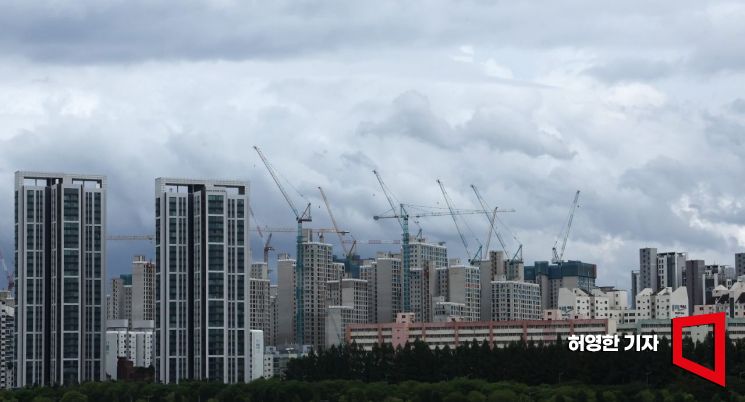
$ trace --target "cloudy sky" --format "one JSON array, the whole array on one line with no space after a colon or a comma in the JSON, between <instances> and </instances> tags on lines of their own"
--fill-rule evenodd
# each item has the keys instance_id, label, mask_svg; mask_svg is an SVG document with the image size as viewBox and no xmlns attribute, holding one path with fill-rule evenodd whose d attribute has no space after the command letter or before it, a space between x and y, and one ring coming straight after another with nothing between
<instances>
[{"instance_id":1,"label":"cloudy sky","mask_svg":"<svg viewBox=\"0 0 745 402\"><path fill-rule=\"evenodd\" d=\"M500 217L524 244L525 261L548 260L576 189L583 191L565 257L598 263L599 283L628 287L630 270L638 265L639 246L689 252L689 257L733 265L735 251L745 251L745 157L745 5L739 2L662 1L456 2L241 1L173 2L133 1L16 1L5 2L0 18L0 208L0 246L11 264L13 245L13 172L17 170L67 171L106 174L109 179L109 234L153 233L153 180L159 176L247 179L252 183L253 208L261 225L292 227L291 213L251 146L259 145L281 173L298 205L309 199L317 228L331 226L316 187L324 186L340 225L360 239L398 239L401 231L393 220L373 221L371 217L388 209L372 171L376 167L399 200L416 204L444 206L436 180L440 177L458 208L478 207L469 185L476 184L490 205L516 209ZM431 217L419 222L428 239L447 242L451 256L466 256L449 217ZM110 242L109 274L127 272L131 253L154 254L150 244ZM471 216L461 222L470 247L486 239L488 221L482 216ZM292 252L292 235L276 235L276 248ZM252 239L254 256L261 258L261 239ZM517 244L503 227L511 251ZM360 248L363 255L375 253L369 246Z\"/></svg>"}]
</instances>

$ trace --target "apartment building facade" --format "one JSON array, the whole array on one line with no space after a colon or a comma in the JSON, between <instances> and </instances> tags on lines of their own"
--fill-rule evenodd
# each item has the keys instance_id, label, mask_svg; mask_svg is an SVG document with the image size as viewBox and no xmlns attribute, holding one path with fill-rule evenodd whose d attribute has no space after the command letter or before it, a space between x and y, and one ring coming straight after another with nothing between
<instances>
[{"instance_id":1,"label":"apartment building facade","mask_svg":"<svg viewBox=\"0 0 745 402\"><path fill-rule=\"evenodd\" d=\"M16 386L68 384L101 380L104 376L103 358L106 311L105 305L106 251L106 177L98 175L80 175L61 173L15 172L15 271L17 298L15 330L16 348Z\"/></svg>"}]
</instances>

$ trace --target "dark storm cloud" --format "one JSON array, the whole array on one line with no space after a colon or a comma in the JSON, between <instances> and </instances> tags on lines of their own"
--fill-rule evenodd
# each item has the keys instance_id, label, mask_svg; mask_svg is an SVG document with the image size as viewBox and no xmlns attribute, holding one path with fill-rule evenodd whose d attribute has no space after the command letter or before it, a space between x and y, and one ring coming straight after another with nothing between
<instances>
[{"instance_id":1,"label":"dark storm cloud","mask_svg":"<svg viewBox=\"0 0 745 402\"><path fill-rule=\"evenodd\" d=\"M701 4L691 1L644 2L639 0L605 5L584 1L554 2L550 1L510 4L468 1L455 4L445 1L400 3L392 1L366 3L301 1L245 2L223 1L185 1L176 7L170 2L139 1L86 1L71 3L48 1L6 1L0 17L0 51L44 62L80 63L103 62L135 62L153 60L238 60L294 57L332 51L409 46L446 47L468 42L500 47L559 48L625 48L643 46L650 49L662 48L689 38L691 27L703 26L707 20ZM702 32L716 38L727 34L711 29ZM718 60L703 54L699 59L716 64Z\"/></svg>"}]
</instances>

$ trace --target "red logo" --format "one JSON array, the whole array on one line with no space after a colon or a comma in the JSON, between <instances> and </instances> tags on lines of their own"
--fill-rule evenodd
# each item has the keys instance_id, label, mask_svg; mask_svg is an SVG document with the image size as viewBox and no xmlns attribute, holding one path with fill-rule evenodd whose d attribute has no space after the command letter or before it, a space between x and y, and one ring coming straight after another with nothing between
<instances>
[{"instance_id":1,"label":"red logo","mask_svg":"<svg viewBox=\"0 0 745 402\"><path fill-rule=\"evenodd\" d=\"M709 314L677 318L672 319L672 334L673 346L672 348L673 356L672 360L673 364L721 386L725 387L725 342L726 314L722 311L721 313ZM683 337L683 328L702 325L714 325L714 371L704 366L683 357L682 349Z\"/></svg>"}]
</instances>

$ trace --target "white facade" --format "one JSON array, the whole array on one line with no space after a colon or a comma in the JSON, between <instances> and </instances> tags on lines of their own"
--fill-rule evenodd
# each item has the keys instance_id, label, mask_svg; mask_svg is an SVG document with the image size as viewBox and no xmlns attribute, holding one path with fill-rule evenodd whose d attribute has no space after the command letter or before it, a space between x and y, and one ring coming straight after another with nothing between
<instances>
[{"instance_id":1,"label":"white facade","mask_svg":"<svg viewBox=\"0 0 745 402\"><path fill-rule=\"evenodd\" d=\"M636 309L636 320L657 319L669 319L688 315L688 295L685 287L680 287L674 290L669 287L667 287L654 294L650 288L646 288L639 292L635 299Z\"/></svg>"},{"instance_id":2,"label":"white facade","mask_svg":"<svg viewBox=\"0 0 745 402\"><path fill-rule=\"evenodd\" d=\"M249 344L250 344L248 360L249 360L249 372L248 381L256 380L256 379L264 377L264 335L262 330L249 330Z\"/></svg>"},{"instance_id":3,"label":"white facade","mask_svg":"<svg viewBox=\"0 0 745 402\"><path fill-rule=\"evenodd\" d=\"M628 296L627 291L623 290L596 288L589 292L578 288L559 288L558 308L555 312L544 312L544 317L551 319L612 319L618 322L623 321L628 311Z\"/></svg>"},{"instance_id":4,"label":"white facade","mask_svg":"<svg viewBox=\"0 0 745 402\"><path fill-rule=\"evenodd\" d=\"M268 351L274 348L270 346L265 348L263 374L264 372L263 378L268 379L274 377L274 355Z\"/></svg>"},{"instance_id":5,"label":"white facade","mask_svg":"<svg viewBox=\"0 0 745 402\"><path fill-rule=\"evenodd\" d=\"M154 321L149 320L133 321L130 329L128 320L109 320L107 323L105 357L105 365L106 375L113 380L117 380L117 363L119 357L124 357L131 361L134 367L151 367L154 363Z\"/></svg>"},{"instance_id":6,"label":"white facade","mask_svg":"<svg viewBox=\"0 0 745 402\"><path fill-rule=\"evenodd\" d=\"M538 284L516 281L508 281L491 281L492 299L492 314L490 319L494 321L533 320L537 320L541 318L541 298L540 287ZM483 316L481 320L486 320Z\"/></svg>"},{"instance_id":7,"label":"white facade","mask_svg":"<svg viewBox=\"0 0 745 402\"><path fill-rule=\"evenodd\" d=\"M344 278L340 280L332 280L327 282L328 292L328 305L326 313L326 321L325 325L326 337L325 346L328 347L343 343L345 331L348 325L367 323L369 315L368 312L369 302L368 281L363 279Z\"/></svg>"},{"instance_id":8,"label":"white facade","mask_svg":"<svg viewBox=\"0 0 745 402\"><path fill-rule=\"evenodd\" d=\"M443 322L462 321L466 313L466 305L462 303L449 302L445 301L434 301L434 309L433 322ZM434 299L443 299L443 297L438 297Z\"/></svg>"},{"instance_id":9,"label":"white facade","mask_svg":"<svg viewBox=\"0 0 745 402\"><path fill-rule=\"evenodd\" d=\"M455 265L447 268L447 301L455 303L463 303L466 307L463 317L464 321L479 321L481 293L480 284L480 275L479 268L473 266Z\"/></svg>"},{"instance_id":10,"label":"white facade","mask_svg":"<svg viewBox=\"0 0 745 402\"><path fill-rule=\"evenodd\" d=\"M137 321L155 321L155 263L149 261L143 256L134 256L132 263L131 292L130 299L130 310L129 317L133 323Z\"/></svg>"}]
</instances>

